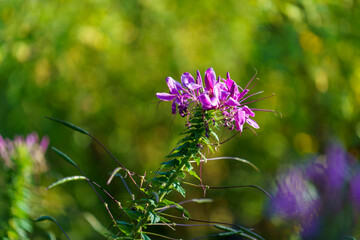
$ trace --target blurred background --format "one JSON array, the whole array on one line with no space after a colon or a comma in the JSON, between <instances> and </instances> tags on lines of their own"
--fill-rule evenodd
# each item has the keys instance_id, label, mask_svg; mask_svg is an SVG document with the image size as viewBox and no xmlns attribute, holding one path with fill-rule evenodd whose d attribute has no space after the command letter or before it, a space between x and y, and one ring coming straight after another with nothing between
<instances>
[{"instance_id":1,"label":"blurred background","mask_svg":"<svg viewBox=\"0 0 360 240\"><path fill-rule=\"evenodd\" d=\"M203 75L207 68L213 67L217 75L225 77L227 71L240 86L245 86L256 72L259 79L254 91L264 90L263 97L276 93L275 97L252 104L251 107L270 109L280 112L282 116L258 111L255 119L260 126L255 135L250 131L244 132L222 146L218 155L240 157L250 161L260 168L260 174L247 165L229 161L209 162L203 169L204 183L213 186L256 184L270 191L280 169L292 164L300 164L315 155L323 153L328 141L335 138L358 160L360 152L360 10L358 0L330 1L315 0L299 1L257 0L251 1L226 1L204 0L199 1L141 0L127 1L123 0L43 1L0 0L0 135L11 138L18 134L25 135L35 131L41 136L48 135L51 145L66 153L94 180L105 187L110 172L118 166L106 153L87 137L44 118L50 116L74 123L94 134L128 168L139 173L155 171L179 139L178 135L184 128L185 120L178 116L173 120L169 103L157 104L156 93L167 91L165 79L168 75L179 81L182 73L189 72L195 77L198 68ZM297 230L282 227L270 219L266 211L267 196L256 190L244 188L240 189L208 191L208 196L215 198L213 203L199 206L188 204L189 211L194 210L194 218L238 223L250 227L267 239L289 239ZM72 182L44 193L44 213L57 219L72 239L97 239L101 237L90 224L93 215L107 228L111 223L105 208L86 182ZM76 169L48 150L46 157L49 169L38 181L39 186L44 188L54 181L66 176L79 174ZM179 229L187 239L211 232L208 228ZM123 185L117 180L107 188L119 199L125 198ZM41 232L50 229L58 236L63 237L57 227L44 221L35 239L45 239ZM188 188L188 196L201 197L203 190ZM227 131L221 139L232 136ZM172 236L179 234L169 230ZM359 230L353 234L360 236Z\"/></svg>"}]
</instances>

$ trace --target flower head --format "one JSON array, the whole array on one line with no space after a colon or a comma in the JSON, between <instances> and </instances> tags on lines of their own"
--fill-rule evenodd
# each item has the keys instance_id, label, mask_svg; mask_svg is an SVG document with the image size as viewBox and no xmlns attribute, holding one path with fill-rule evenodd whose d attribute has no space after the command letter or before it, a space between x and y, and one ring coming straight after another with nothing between
<instances>
[{"instance_id":1,"label":"flower head","mask_svg":"<svg viewBox=\"0 0 360 240\"><path fill-rule=\"evenodd\" d=\"M190 73L186 72L181 76L181 84L169 76L166 80L169 89L169 93L158 93L156 94L159 99L163 101L172 101L172 113L176 115L177 111L183 117L189 114L188 108L193 105L200 107L205 111L218 111L222 114L221 124L235 130L242 132L245 124L257 129L260 126L252 119L255 115L254 111L261 111L261 109L255 109L249 108L246 104L258 101L254 100L244 104L244 100L262 92L255 93L246 97L250 90L249 86L255 76L250 81L245 88L242 88L236 84L236 82L231 79L229 72L226 79L224 79L219 76L217 77L213 68L210 68L205 71L204 84L203 83L201 75L198 70L196 80Z\"/></svg>"}]
</instances>

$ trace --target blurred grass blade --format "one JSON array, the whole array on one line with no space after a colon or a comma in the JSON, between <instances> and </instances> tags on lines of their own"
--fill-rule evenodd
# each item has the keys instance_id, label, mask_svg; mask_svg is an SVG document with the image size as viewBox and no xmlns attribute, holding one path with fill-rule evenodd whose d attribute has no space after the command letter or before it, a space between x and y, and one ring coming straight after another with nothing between
<instances>
[{"instance_id":1,"label":"blurred grass blade","mask_svg":"<svg viewBox=\"0 0 360 240\"><path fill-rule=\"evenodd\" d=\"M47 216L42 216L40 217L35 220L34 221L34 222L38 222L46 220L49 220L53 222L57 225L67 238L69 240L71 240L64 230L63 229L53 217Z\"/></svg>"},{"instance_id":2,"label":"blurred grass blade","mask_svg":"<svg viewBox=\"0 0 360 240\"><path fill-rule=\"evenodd\" d=\"M88 212L87 212L83 214L84 217L92 227L93 229L104 237L108 237L108 230L96 219L94 215Z\"/></svg>"},{"instance_id":3,"label":"blurred grass blade","mask_svg":"<svg viewBox=\"0 0 360 240\"><path fill-rule=\"evenodd\" d=\"M47 190L61 184L66 183L72 181L81 180L85 180L89 181L87 180L89 179L84 176L69 176L71 177L66 177L55 182L46 188L46 190Z\"/></svg>"},{"instance_id":4,"label":"blurred grass blade","mask_svg":"<svg viewBox=\"0 0 360 240\"><path fill-rule=\"evenodd\" d=\"M69 163L77 168L78 168L77 164L69 157L64 153L62 152L58 149L54 147L51 147L52 150L58 155Z\"/></svg>"},{"instance_id":5,"label":"blurred grass blade","mask_svg":"<svg viewBox=\"0 0 360 240\"><path fill-rule=\"evenodd\" d=\"M89 135L89 133L85 130L75 125L70 123L63 120L58 119L51 117L45 116L45 118L46 118L53 121L63 124L63 125L72 129L81 133L86 134L84 135Z\"/></svg>"}]
</instances>

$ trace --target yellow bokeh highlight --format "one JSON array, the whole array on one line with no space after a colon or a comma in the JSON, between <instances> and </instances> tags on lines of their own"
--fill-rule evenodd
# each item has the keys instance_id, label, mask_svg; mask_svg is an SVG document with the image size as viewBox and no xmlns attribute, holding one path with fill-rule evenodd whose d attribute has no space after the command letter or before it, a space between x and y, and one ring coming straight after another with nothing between
<instances>
[{"instance_id":1,"label":"yellow bokeh highlight","mask_svg":"<svg viewBox=\"0 0 360 240\"><path fill-rule=\"evenodd\" d=\"M329 85L327 72L320 68L316 70L315 75L315 84L316 88L319 92L323 93L327 92Z\"/></svg>"},{"instance_id":2,"label":"yellow bokeh highlight","mask_svg":"<svg viewBox=\"0 0 360 240\"><path fill-rule=\"evenodd\" d=\"M356 69L350 79L350 83L353 90L354 91L356 100L359 105L360 103L360 66L358 65Z\"/></svg>"},{"instance_id":3,"label":"yellow bokeh highlight","mask_svg":"<svg viewBox=\"0 0 360 240\"><path fill-rule=\"evenodd\" d=\"M323 43L320 37L313 33L314 32L307 31L305 31L300 34L300 42L301 46L305 51L310 52L314 54L318 54L322 51L323 47Z\"/></svg>"},{"instance_id":4,"label":"yellow bokeh highlight","mask_svg":"<svg viewBox=\"0 0 360 240\"><path fill-rule=\"evenodd\" d=\"M86 45L92 48L100 50L104 48L105 44L105 38L103 34L97 28L90 26L83 26L79 29L77 37L79 41L85 45Z\"/></svg>"},{"instance_id":5,"label":"yellow bokeh highlight","mask_svg":"<svg viewBox=\"0 0 360 240\"><path fill-rule=\"evenodd\" d=\"M313 153L317 151L318 145L317 141L310 135L306 133L299 133L294 136L293 141L294 147L298 152L302 154Z\"/></svg>"},{"instance_id":6,"label":"yellow bokeh highlight","mask_svg":"<svg viewBox=\"0 0 360 240\"><path fill-rule=\"evenodd\" d=\"M29 46L25 42L21 41L16 43L15 43L12 49L13 56L20 62L24 62L28 60L30 56L31 52L31 50Z\"/></svg>"}]
</instances>

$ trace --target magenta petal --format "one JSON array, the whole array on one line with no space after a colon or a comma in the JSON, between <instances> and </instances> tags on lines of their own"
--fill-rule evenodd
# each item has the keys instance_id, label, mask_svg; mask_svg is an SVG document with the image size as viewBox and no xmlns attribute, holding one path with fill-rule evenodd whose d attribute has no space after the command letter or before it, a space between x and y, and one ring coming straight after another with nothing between
<instances>
[{"instance_id":1,"label":"magenta petal","mask_svg":"<svg viewBox=\"0 0 360 240\"><path fill-rule=\"evenodd\" d=\"M221 90L220 93L220 97L219 97L222 102L226 101L226 100L230 94L228 91Z\"/></svg>"},{"instance_id":2,"label":"magenta petal","mask_svg":"<svg viewBox=\"0 0 360 240\"><path fill-rule=\"evenodd\" d=\"M212 107L212 103L208 95L204 93L199 96L199 100L203 108L203 109L207 110L208 109L212 109L213 105Z\"/></svg>"},{"instance_id":3,"label":"magenta petal","mask_svg":"<svg viewBox=\"0 0 360 240\"><path fill-rule=\"evenodd\" d=\"M191 84L195 83L195 81L193 77L190 73L186 72L183 75L182 73L181 80L181 81L183 85L184 86L188 88L190 87L187 87Z\"/></svg>"},{"instance_id":4,"label":"magenta petal","mask_svg":"<svg viewBox=\"0 0 360 240\"><path fill-rule=\"evenodd\" d=\"M253 120L249 118L247 118L246 121L248 124L254 128L259 129L259 125Z\"/></svg>"},{"instance_id":5,"label":"magenta petal","mask_svg":"<svg viewBox=\"0 0 360 240\"><path fill-rule=\"evenodd\" d=\"M197 70L197 74L196 83L201 86L202 86L202 80L201 75L199 70Z\"/></svg>"},{"instance_id":6,"label":"magenta petal","mask_svg":"<svg viewBox=\"0 0 360 240\"><path fill-rule=\"evenodd\" d=\"M213 69L214 68L210 68L206 70L205 75L205 80L204 78L206 88L209 92L210 91L213 89L214 85L216 82L216 75Z\"/></svg>"},{"instance_id":7,"label":"magenta petal","mask_svg":"<svg viewBox=\"0 0 360 240\"><path fill-rule=\"evenodd\" d=\"M239 110L235 113L234 117L235 123L235 129L241 132L243 130L243 126L245 122L245 112L241 111L243 110Z\"/></svg>"},{"instance_id":8,"label":"magenta petal","mask_svg":"<svg viewBox=\"0 0 360 240\"><path fill-rule=\"evenodd\" d=\"M176 95L172 94L164 93L156 93L157 98L158 98L163 101L170 101L176 98Z\"/></svg>"},{"instance_id":9,"label":"magenta petal","mask_svg":"<svg viewBox=\"0 0 360 240\"><path fill-rule=\"evenodd\" d=\"M255 115L255 114L251 109L246 106L243 106L242 109L245 113L252 117L256 116Z\"/></svg>"},{"instance_id":10,"label":"magenta petal","mask_svg":"<svg viewBox=\"0 0 360 240\"><path fill-rule=\"evenodd\" d=\"M171 77L167 77L166 80L168 86L171 94L179 94L178 90L182 90L181 84L176 81L172 78Z\"/></svg>"},{"instance_id":11,"label":"magenta petal","mask_svg":"<svg viewBox=\"0 0 360 240\"><path fill-rule=\"evenodd\" d=\"M187 87L191 90L196 90L202 87L201 85L194 83L190 83Z\"/></svg>"},{"instance_id":12,"label":"magenta petal","mask_svg":"<svg viewBox=\"0 0 360 240\"><path fill-rule=\"evenodd\" d=\"M214 96L210 98L211 104L213 108L216 108L219 104L219 99L215 96Z\"/></svg>"},{"instance_id":13,"label":"magenta petal","mask_svg":"<svg viewBox=\"0 0 360 240\"><path fill-rule=\"evenodd\" d=\"M239 102L241 98L242 99L249 91L250 90L246 89L240 93L239 92L236 96L236 98Z\"/></svg>"},{"instance_id":14,"label":"magenta petal","mask_svg":"<svg viewBox=\"0 0 360 240\"><path fill-rule=\"evenodd\" d=\"M176 105L175 100L172 104L171 109L172 107L172 114L176 114Z\"/></svg>"},{"instance_id":15,"label":"magenta petal","mask_svg":"<svg viewBox=\"0 0 360 240\"><path fill-rule=\"evenodd\" d=\"M235 100L231 97L229 97L229 98L225 103L225 105L230 106L239 106L240 104Z\"/></svg>"}]
</instances>

